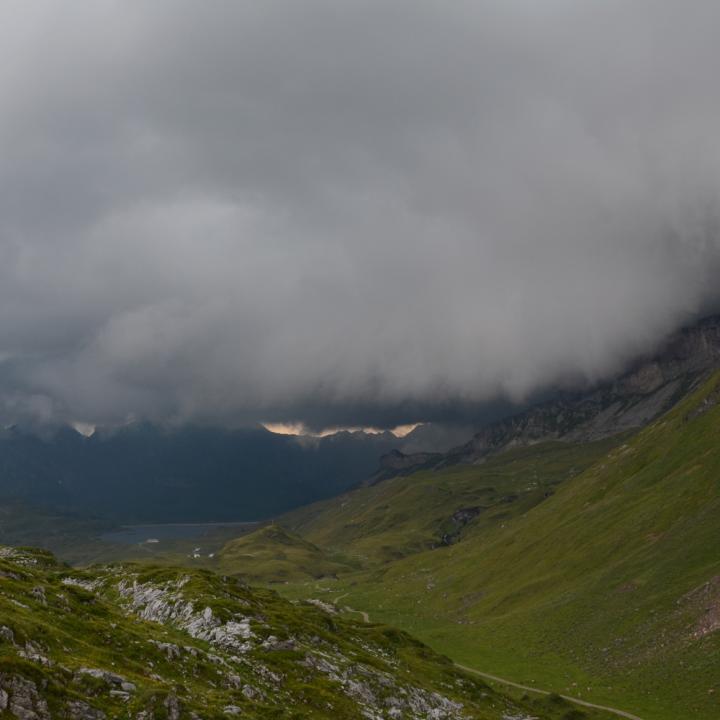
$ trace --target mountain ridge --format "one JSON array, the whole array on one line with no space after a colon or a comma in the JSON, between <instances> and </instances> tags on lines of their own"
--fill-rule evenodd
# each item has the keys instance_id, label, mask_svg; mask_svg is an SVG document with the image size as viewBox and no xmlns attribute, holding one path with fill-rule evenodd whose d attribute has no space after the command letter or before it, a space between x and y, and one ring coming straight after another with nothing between
<instances>
[{"instance_id":1,"label":"mountain ridge","mask_svg":"<svg viewBox=\"0 0 720 720\"><path fill-rule=\"evenodd\" d=\"M695 388L699 387L720 364L720 316L714 314L673 334L656 353L637 359L627 371L616 378L582 392L563 392L557 397L533 406L522 412L489 424L481 429L467 442L446 452L429 455L425 453L405 454L399 451L383 457L372 481L378 481L391 477L394 471L402 475L420 470L480 462L488 455L510 448L557 440L572 442L588 442L644 427L668 410Z\"/></svg>"}]
</instances>

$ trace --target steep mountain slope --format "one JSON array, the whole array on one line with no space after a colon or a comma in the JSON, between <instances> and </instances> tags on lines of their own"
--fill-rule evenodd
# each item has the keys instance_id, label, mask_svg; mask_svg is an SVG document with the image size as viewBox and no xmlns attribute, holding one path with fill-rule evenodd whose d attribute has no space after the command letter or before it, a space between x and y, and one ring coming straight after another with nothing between
<instances>
[{"instance_id":1,"label":"steep mountain slope","mask_svg":"<svg viewBox=\"0 0 720 720\"><path fill-rule=\"evenodd\" d=\"M294 605L269 592L250 589L233 579L196 571L119 566L77 571L59 565L44 552L1 548L0 559L0 714L25 720L131 718L135 720L239 717L250 718L302 718L482 720L577 717L557 703L514 701L494 691L401 632L380 626L369 626L342 620L331 606Z\"/></svg>"},{"instance_id":2,"label":"steep mountain slope","mask_svg":"<svg viewBox=\"0 0 720 720\"><path fill-rule=\"evenodd\" d=\"M347 597L344 602L412 631L458 661L529 684L536 682L566 692L580 691L595 700L624 707L650 720L709 719L720 716L720 529L720 374L716 374L702 387L648 427L604 453L582 472L562 483L544 501L493 517L481 514L467 524L457 542L413 553L324 586ZM394 535L400 537L433 518L435 499L457 486L458 496L464 483L462 467L433 473L436 496L429 493L425 474L391 480L382 517L395 519ZM335 503L352 508L330 531L321 527L331 510L318 508L294 525L317 543L324 537L359 555L385 544L386 527L375 518L358 537L354 524L363 524L368 507L354 494ZM516 466L515 482L527 481L533 455L548 446L536 446L509 452L463 472L476 471L473 493L481 495L485 468L511 468L513 453L521 453L530 464ZM413 500L407 513L404 502L419 490L429 501Z\"/></svg>"},{"instance_id":3,"label":"steep mountain slope","mask_svg":"<svg viewBox=\"0 0 720 720\"><path fill-rule=\"evenodd\" d=\"M579 474L618 443L620 439L608 439L585 445L575 445L557 442L516 449L493 457L481 465L473 466L458 465L439 472L423 471L410 476L400 476L350 492L336 498L298 509L279 518L279 522L320 546L360 556L365 564L383 562L421 551L455 543L477 526L491 526L522 514L551 496L559 484Z\"/></svg>"},{"instance_id":4,"label":"steep mountain slope","mask_svg":"<svg viewBox=\"0 0 720 720\"><path fill-rule=\"evenodd\" d=\"M447 462L474 462L488 453L501 448L551 439L562 439L572 442L583 442L642 427L665 412L695 387L699 386L713 369L720 367L720 318L714 316L681 331L670 339L664 348L651 358L638 362L632 370L619 378L588 393L561 398L543 404L519 416L505 420L482 430L468 444L448 453Z\"/></svg>"},{"instance_id":5,"label":"steep mountain slope","mask_svg":"<svg viewBox=\"0 0 720 720\"><path fill-rule=\"evenodd\" d=\"M720 367L720 317L710 317L675 334L651 357L638 360L631 370L615 380L584 392L567 392L515 415L486 425L468 442L440 456L414 455L395 452L383 460L377 478L382 479L414 470L464 463L477 463L488 455L508 448L561 439L570 442L588 442L641 428L667 411L706 379L713 370Z\"/></svg>"},{"instance_id":6,"label":"steep mountain slope","mask_svg":"<svg viewBox=\"0 0 720 720\"><path fill-rule=\"evenodd\" d=\"M379 457L393 448L398 440L391 434L340 433L322 439L302 439L274 434L262 428L232 431L215 428L187 427L169 429L147 424L136 424L111 432L99 431L88 438L67 427L47 437L11 428L0 434L0 500L19 500L57 510L93 515L119 522L169 522L261 519L321 498L333 496L368 478L376 468Z\"/></svg>"}]
</instances>

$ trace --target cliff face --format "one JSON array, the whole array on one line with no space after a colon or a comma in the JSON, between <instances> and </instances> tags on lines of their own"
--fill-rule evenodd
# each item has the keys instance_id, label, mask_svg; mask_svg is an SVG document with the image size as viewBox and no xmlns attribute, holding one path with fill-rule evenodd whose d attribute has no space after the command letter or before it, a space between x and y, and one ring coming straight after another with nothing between
<instances>
[{"instance_id":1,"label":"cliff face","mask_svg":"<svg viewBox=\"0 0 720 720\"><path fill-rule=\"evenodd\" d=\"M720 317L711 317L675 334L655 356L639 360L634 367L617 379L584 392L568 393L516 415L485 426L468 442L440 456L430 458L423 454L385 457L376 480L425 468L480 461L489 454L510 448L552 440L583 442L600 439L645 426L665 412L706 378L709 373L720 366Z\"/></svg>"},{"instance_id":2,"label":"cliff face","mask_svg":"<svg viewBox=\"0 0 720 720\"><path fill-rule=\"evenodd\" d=\"M720 366L720 317L712 317L681 331L671 337L662 350L653 357L641 360L627 373L588 392L572 394L544 403L518 415L487 426L475 435L470 442L453 450L446 455L444 464L477 462L487 454L511 447L551 440L583 442L599 439L644 426L665 412L706 378L709 373Z\"/></svg>"}]
</instances>

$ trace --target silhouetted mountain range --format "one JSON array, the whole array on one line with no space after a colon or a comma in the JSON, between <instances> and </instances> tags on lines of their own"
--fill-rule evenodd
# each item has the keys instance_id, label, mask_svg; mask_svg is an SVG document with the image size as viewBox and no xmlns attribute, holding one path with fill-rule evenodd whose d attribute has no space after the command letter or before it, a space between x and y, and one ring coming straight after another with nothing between
<instances>
[{"instance_id":1,"label":"silhouetted mountain range","mask_svg":"<svg viewBox=\"0 0 720 720\"><path fill-rule=\"evenodd\" d=\"M15 499L64 511L78 512L122 522L207 521L248 520L261 519L316 500L340 493L368 478L377 468L378 458L399 443L391 433L377 434L343 432L323 438L303 438L274 434L262 428L230 430L189 426L172 430L143 422L111 431L99 430L88 438L68 426L43 436L14 427L0 433L0 499Z\"/></svg>"}]
</instances>

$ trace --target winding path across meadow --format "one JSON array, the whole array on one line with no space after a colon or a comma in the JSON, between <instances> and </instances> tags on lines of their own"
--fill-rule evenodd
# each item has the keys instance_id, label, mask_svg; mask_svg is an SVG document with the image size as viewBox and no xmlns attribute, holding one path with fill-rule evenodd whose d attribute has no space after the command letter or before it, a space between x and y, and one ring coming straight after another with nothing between
<instances>
[{"instance_id":1,"label":"winding path across meadow","mask_svg":"<svg viewBox=\"0 0 720 720\"><path fill-rule=\"evenodd\" d=\"M495 682L530 692L546 696L551 694L551 692L520 684L491 674L480 671L470 667L455 663L457 667L467 672ZM593 703L569 696L560 695L564 700L578 705L611 713L628 720L643 720L638 716L620 709Z\"/></svg>"},{"instance_id":2,"label":"winding path across meadow","mask_svg":"<svg viewBox=\"0 0 720 720\"><path fill-rule=\"evenodd\" d=\"M545 696L552 694L550 691L543 690L529 686L523 685L510 680L457 663L455 663L456 667L464 671L494 682L526 691ZM569 696L563 695L559 695L565 700L574 704L593 709L605 711L627 720L644 720L638 716L614 707L605 706ZM344 606L344 611L360 614L365 623L369 623L370 619L369 614L364 611L356 610L348 606ZM350 593L345 593L334 600L333 603L337 606L338 602Z\"/></svg>"}]
</instances>

